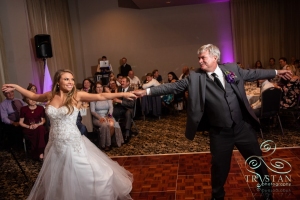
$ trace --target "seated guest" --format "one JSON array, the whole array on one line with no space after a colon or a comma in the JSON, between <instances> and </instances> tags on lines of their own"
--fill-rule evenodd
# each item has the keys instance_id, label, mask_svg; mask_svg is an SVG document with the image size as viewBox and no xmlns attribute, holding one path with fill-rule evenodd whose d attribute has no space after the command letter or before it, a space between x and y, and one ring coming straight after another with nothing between
<instances>
[{"instance_id":1,"label":"seated guest","mask_svg":"<svg viewBox=\"0 0 300 200\"><path fill-rule=\"evenodd\" d=\"M89 79L87 78L83 80L82 85L82 89L80 90L90 93L92 93L93 85L94 85L92 81Z\"/></svg>"},{"instance_id":2,"label":"seated guest","mask_svg":"<svg viewBox=\"0 0 300 200\"><path fill-rule=\"evenodd\" d=\"M184 66L182 70L182 74L180 75L179 80L186 78L189 74L189 68L186 66Z\"/></svg>"},{"instance_id":3,"label":"seated guest","mask_svg":"<svg viewBox=\"0 0 300 200\"><path fill-rule=\"evenodd\" d=\"M139 85L141 83L140 79L136 76L134 75L134 71L132 70L131 69L128 73L128 77L130 81L130 85L131 84Z\"/></svg>"},{"instance_id":4,"label":"seated guest","mask_svg":"<svg viewBox=\"0 0 300 200\"><path fill-rule=\"evenodd\" d=\"M155 79L160 83L164 82L163 81L162 76L161 78L161 74L160 76L159 73L157 69L155 69L155 71L154 69L152 73L153 75L154 80Z\"/></svg>"},{"instance_id":5,"label":"seated guest","mask_svg":"<svg viewBox=\"0 0 300 200\"><path fill-rule=\"evenodd\" d=\"M121 74L117 74L117 81L116 79L117 86L121 86L121 82L123 77Z\"/></svg>"},{"instance_id":6,"label":"seated guest","mask_svg":"<svg viewBox=\"0 0 300 200\"><path fill-rule=\"evenodd\" d=\"M31 100L28 98L25 99L28 104L28 105L21 108L20 113L20 118L19 123L22 128L23 126L23 133L26 139L30 141L31 146L32 158L34 159L38 159L43 160L44 156L43 155L46 144L46 128L43 126L45 122L45 111L43 107L36 104L36 101Z\"/></svg>"},{"instance_id":7,"label":"seated guest","mask_svg":"<svg viewBox=\"0 0 300 200\"><path fill-rule=\"evenodd\" d=\"M3 93L6 98L6 99L2 101L0 105L0 109L1 119L3 123L7 124L8 132L13 133L8 135L10 144L17 144L19 141L21 145L22 137L22 131L20 125L19 127L20 111L21 107L25 106L26 104L20 99L14 97L14 91L9 91L11 92L3 92Z\"/></svg>"},{"instance_id":8,"label":"seated guest","mask_svg":"<svg viewBox=\"0 0 300 200\"><path fill-rule=\"evenodd\" d=\"M92 93L94 85L94 83L88 78L87 78L83 80L82 84L82 88L81 90L86 92L88 93ZM83 102L83 107L89 107L89 103L87 102Z\"/></svg>"},{"instance_id":9,"label":"seated guest","mask_svg":"<svg viewBox=\"0 0 300 200\"><path fill-rule=\"evenodd\" d=\"M160 85L160 83L155 79L153 77L152 73L148 73L146 76L146 81L147 79L146 83L142 85L142 88L145 89L156 86Z\"/></svg>"},{"instance_id":10,"label":"seated guest","mask_svg":"<svg viewBox=\"0 0 300 200\"><path fill-rule=\"evenodd\" d=\"M129 142L130 138L130 132L132 119L133 113L134 101L123 98L115 98L114 100L113 98L114 107L113 114L114 118L118 121L120 118L125 116L125 133L124 142L127 143ZM129 87L130 83L130 81L128 77L123 77L121 82L121 86L119 87L118 88L118 92L127 92L132 91L132 88Z\"/></svg>"},{"instance_id":11,"label":"seated guest","mask_svg":"<svg viewBox=\"0 0 300 200\"><path fill-rule=\"evenodd\" d=\"M290 65L286 66L287 71L288 70L292 70L291 71L293 75L291 79L289 80L280 79L280 83L277 84L282 88L283 91L281 103L281 108L288 108L293 107L298 104L297 103L299 94L300 86L300 82L299 77L295 75L295 70L294 65Z\"/></svg>"},{"instance_id":12,"label":"seated guest","mask_svg":"<svg viewBox=\"0 0 300 200\"><path fill-rule=\"evenodd\" d=\"M258 60L255 62L254 69L263 69L263 68L262 64L260 60Z\"/></svg>"},{"instance_id":13,"label":"seated guest","mask_svg":"<svg viewBox=\"0 0 300 200\"><path fill-rule=\"evenodd\" d=\"M113 93L117 92L117 88L118 90L116 80L110 80L109 85L109 89L111 93Z\"/></svg>"},{"instance_id":14,"label":"seated guest","mask_svg":"<svg viewBox=\"0 0 300 200\"><path fill-rule=\"evenodd\" d=\"M115 80L116 78L113 72L111 72L109 76L109 80Z\"/></svg>"},{"instance_id":15,"label":"seated guest","mask_svg":"<svg viewBox=\"0 0 300 200\"><path fill-rule=\"evenodd\" d=\"M179 79L178 78L174 72L169 72L168 75L168 82L171 83L175 82Z\"/></svg>"},{"instance_id":16,"label":"seated guest","mask_svg":"<svg viewBox=\"0 0 300 200\"><path fill-rule=\"evenodd\" d=\"M269 82L269 80L265 79L261 80L258 80L261 85L261 93L265 91L267 89L273 87L275 87L273 83ZM258 99L255 103L251 104L251 106L254 111L254 112L258 118L260 116L261 108L261 95L259 99L259 101Z\"/></svg>"},{"instance_id":17,"label":"seated guest","mask_svg":"<svg viewBox=\"0 0 300 200\"><path fill-rule=\"evenodd\" d=\"M120 147L123 142L124 142L121 130L118 124L112 116L113 110L112 100L107 100L105 101L100 101L92 102L90 103L91 113L93 117L93 125L99 127L99 147L106 151L109 151L111 147L111 139L114 134L115 136L116 142L119 147ZM103 87L101 83L97 82L95 85L95 90L94 92L98 94L103 92Z\"/></svg>"},{"instance_id":18,"label":"seated guest","mask_svg":"<svg viewBox=\"0 0 300 200\"><path fill-rule=\"evenodd\" d=\"M79 112L77 117L76 124L78 128L81 133L81 135L85 135L87 137L88 132L86 127L83 123L82 125L82 117L80 112Z\"/></svg>"}]
</instances>

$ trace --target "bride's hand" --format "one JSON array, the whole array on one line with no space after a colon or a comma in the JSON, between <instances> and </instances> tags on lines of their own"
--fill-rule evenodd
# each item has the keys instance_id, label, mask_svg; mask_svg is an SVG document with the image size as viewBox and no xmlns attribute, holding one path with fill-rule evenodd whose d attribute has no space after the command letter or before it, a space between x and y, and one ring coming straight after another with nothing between
<instances>
[{"instance_id":1,"label":"bride's hand","mask_svg":"<svg viewBox=\"0 0 300 200\"><path fill-rule=\"evenodd\" d=\"M128 100L133 100L137 98L138 97L134 94L130 92L127 92L123 93L123 98L130 99Z\"/></svg>"},{"instance_id":2,"label":"bride's hand","mask_svg":"<svg viewBox=\"0 0 300 200\"><path fill-rule=\"evenodd\" d=\"M10 92L15 90L15 84L4 84L2 87L2 91L5 92Z\"/></svg>"}]
</instances>

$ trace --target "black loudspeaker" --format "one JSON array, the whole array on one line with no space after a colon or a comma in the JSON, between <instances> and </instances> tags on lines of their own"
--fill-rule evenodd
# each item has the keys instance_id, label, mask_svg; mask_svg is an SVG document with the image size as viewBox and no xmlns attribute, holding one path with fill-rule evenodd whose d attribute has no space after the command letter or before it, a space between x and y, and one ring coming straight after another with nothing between
<instances>
[{"instance_id":1,"label":"black loudspeaker","mask_svg":"<svg viewBox=\"0 0 300 200\"><path fill-rule=\"evenodd\" d=\"M34 39L35 39L36 54L38 58L50 58L52 57L52 53L51 40L50 35L44 34L38 34L40 35L35 35Z\"/></svg>"}]
</instances>

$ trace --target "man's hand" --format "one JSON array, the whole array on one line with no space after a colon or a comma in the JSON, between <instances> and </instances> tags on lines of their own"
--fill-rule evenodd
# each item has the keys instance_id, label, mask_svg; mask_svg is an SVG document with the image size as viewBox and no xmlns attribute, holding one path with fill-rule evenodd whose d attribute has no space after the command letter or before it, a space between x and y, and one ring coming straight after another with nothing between
<instances>
[{"instance_id":1,"label":"man's hand","mask_svg":"<svg viewBox=\"0 0 300 200\"><path fill-rule=\"evenodd\" d=\"M291 79L293 75L291 71L292 70L277 70L277 75L285 80L290 80Z\"/></svg>"},{"instance_id":2,"label":"man's hand","mask_svg":"<svg viewBox=\"0 0 300 200\"><path fill-rule=\"evenodd\" d=\"M133 92L136 96L141 97L147 95L146 90L134 90Z\"/></svg>"},{"instance_id":3,"label":"man's hand","mask_svg":"<svg viewBox=\"0 0 300 200\"><path fill-rule=\"evenodd\" d=\"M20 126L19 125L19 122L13 122L12 125L16 127Z\"/></svg>"}]
</instances>

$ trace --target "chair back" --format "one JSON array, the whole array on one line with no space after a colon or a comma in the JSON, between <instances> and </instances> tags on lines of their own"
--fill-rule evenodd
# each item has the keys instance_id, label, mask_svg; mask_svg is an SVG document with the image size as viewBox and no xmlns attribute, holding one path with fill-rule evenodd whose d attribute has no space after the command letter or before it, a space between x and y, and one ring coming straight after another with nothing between
<instances>
[{"instance_id":1,"label":"chair back","mask_svg":"<svg viewBox=\"0 0 300 200\"><path fill-rule=\"evenodd\" d=\"M261 114L260 118L266 118L274 116L279 112L280 106L281 97L282 93L281 89L273 87L271 87L262 92L261 97Z\"/></svg>"}]
</instances>

